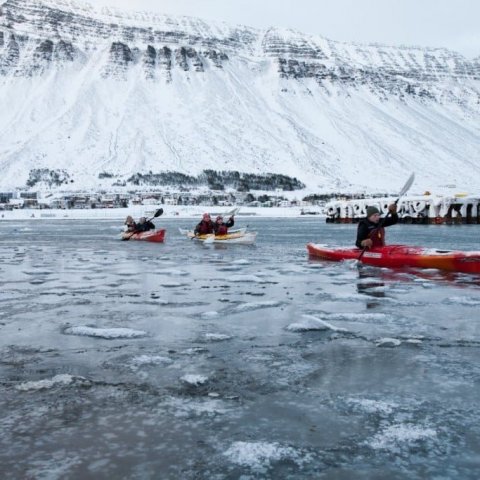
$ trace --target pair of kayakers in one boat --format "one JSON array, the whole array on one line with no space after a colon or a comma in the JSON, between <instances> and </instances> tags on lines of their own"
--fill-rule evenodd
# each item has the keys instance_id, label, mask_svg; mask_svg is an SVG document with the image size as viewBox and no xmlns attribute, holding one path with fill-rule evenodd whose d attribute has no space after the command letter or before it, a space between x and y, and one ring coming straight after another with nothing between
<instances>
[{"instance_id":1,"label":"pair of kayakers in one boat","mask_svg":"<svg viewBox=\"0 0 480 480\"><path fill-rule=\"evenodd\" d=\"M146 219L145 217L141 217L138 222L135 222L131 216L128 216L125 221L126 229L127 232L137 233L140 232L145 232L156 228L152 221Z\"/></svg>"},{"instance_id":2,"label":"pair of kayakers in one boat","mask_svg":"<svg viewBox=\"0 0 480 480\"><path fill-rule=\"evenodd\" d=\"M357 233L356 246L361 249L373 248L383 246L385 245L385 232L384 228L396 224L398 221L397 207L395 203L388 206L388 210L390 215L381 220L379 209L374 206L368 206L366 213L366 217L359 222L357 229Z\"/></svg>"},{"instance_id":3,"label":"pair of kayakers in one boat","mask_svg":"<svg viewBox=\"0 0 480 480\"><path fill-rule=\"evenodd\" d=\"M210 214L204 213L200 222L196 226L194 230L194 235L205 235L214 233L216 235L228 235L228 228L231 228L234 224L234 218L233 214L225 223L222 216L217 216L215 222L211 219Z\"/></svg>"}]
</instances>

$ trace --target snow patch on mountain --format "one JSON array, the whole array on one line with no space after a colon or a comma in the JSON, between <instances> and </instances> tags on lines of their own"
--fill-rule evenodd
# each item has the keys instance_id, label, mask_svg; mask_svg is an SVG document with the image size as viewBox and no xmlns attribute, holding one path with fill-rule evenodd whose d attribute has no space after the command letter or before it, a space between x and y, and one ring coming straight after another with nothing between
<instances>
[{"instance_id":1,"label":"snow patch on mountain","mask_svg":"<svg viewBox=\"0 0 480 480\"><path fill-rule=\"evenodd\" d=\"M415 170L417 180L412 191L438 191L453 186L464 191L478 191L480 130L480 58L471 61L447 49L348 44L289 30L272 28L265 31L190 18L93 7L85 3L67 0L7 0L0 3L0 157L1 189L25 186L30 170L37 168L68 171L71 189L104 188L114 182L124 182L135 173L174 171L196 175L205 169L261 173L279 173L298 178L314 191L396 191L408 173ZM110 180L98 179L102 171L114 175Z\"/></svg>"}]
</instances>

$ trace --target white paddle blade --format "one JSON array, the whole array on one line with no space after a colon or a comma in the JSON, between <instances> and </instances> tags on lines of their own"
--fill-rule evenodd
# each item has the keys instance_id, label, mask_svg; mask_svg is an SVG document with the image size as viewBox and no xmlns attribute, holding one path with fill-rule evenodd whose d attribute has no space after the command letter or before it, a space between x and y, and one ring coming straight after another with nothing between
<instances>
[{"instance_id":1,"label":"white paddle blade","mask_svg":"<svg viewBox=\"0 0 480 480\"><path fill-rule=\"evenodd\" d=\"M399 197L402 197L410 188L414 181L415 177L415 173L412 173L410 176L402 189L399 194Z\"/></svg>"},{"instance_id":2,"label":"white paddle blade","mask_svg":"<svg viewBox=\"0 0 480 480\"><path fill-rule=\"evenodd\" d=\"M225 217L229 217L234 216L239 212L240 208L238 207L231 210L229 211L224 214Z\"/></svg>"},{"instance_id":3,"label":"white paddle blade","mask_svg":"<svg viewBox=\"0 0 480 480\"><path fill-rule=\"evenodd\" d=\"M205 244L212 244L214 242L215 238L215 234L209 234L206 239L202 242Z\"/></svg>"}]
</instances>

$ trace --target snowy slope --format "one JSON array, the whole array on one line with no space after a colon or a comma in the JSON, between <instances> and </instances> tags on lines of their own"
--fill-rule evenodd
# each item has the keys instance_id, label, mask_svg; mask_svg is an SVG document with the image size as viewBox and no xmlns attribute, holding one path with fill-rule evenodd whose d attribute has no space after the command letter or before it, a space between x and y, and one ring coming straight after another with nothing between
<instances>
[{"instance_id":1,"label":"snowy slope","mask_svg":"<svg viewBox=\"0 0 480 480\"><path fill-rule=\"evenodd\" d=\"M62 169L68 172L75 188L91 188L99 185L98 173L109 172L124 180L136 172L178 171L195 175L205 168L257 173L274 172L297 177L314 190L397 190L411 170L417 172L417 190L436 190L453 183L463 190L478 191L480 139L480 60L468 61L457 53L441 49L347 44L279 29L260 31L241 26L207 23L195 18L126 13L66 0L8 0L1 3L0 36L0 188L23 187L32 168Z\"/></svg>"}]
</instances>

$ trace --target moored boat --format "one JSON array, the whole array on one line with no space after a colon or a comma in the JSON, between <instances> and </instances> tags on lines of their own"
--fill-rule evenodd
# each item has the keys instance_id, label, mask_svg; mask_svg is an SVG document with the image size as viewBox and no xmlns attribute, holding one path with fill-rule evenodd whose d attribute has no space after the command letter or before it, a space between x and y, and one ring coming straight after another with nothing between
<instances>
[{"instance_id":1,"label":"moored boat","mask_svg":"<svg viewBox=\"0 0 480 480\"><path fill-rule=\"evenodd\" d=\"M153 242L160 243L164 242L166 231L165 229L157 229L155 230L150 230L145 232L141 232L133 233L127 232L123 233L121 239L124 240L135 240Z\"/></svg>"},{"instance_id":2,"label":"moored boat","mask_svg":"<svg viewBox=\"0 0 480 480\"><path fill-rule=\"evenodd\" d=\"M310 256L315 258L333 261L358 260L362 263L378 267L397 268L413 267L418 268L431 268L449 271L468 273L480 273L480 251L467 251L444 250L404 245L392 245L366 250L361 256L362 250L348 247L331 247L327 245L308 243L307 249Z\"/></svg>"}]
</instances>

